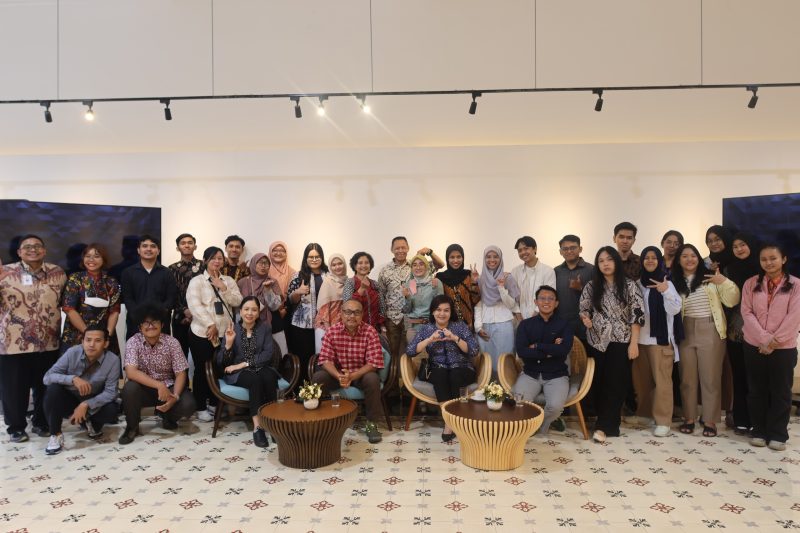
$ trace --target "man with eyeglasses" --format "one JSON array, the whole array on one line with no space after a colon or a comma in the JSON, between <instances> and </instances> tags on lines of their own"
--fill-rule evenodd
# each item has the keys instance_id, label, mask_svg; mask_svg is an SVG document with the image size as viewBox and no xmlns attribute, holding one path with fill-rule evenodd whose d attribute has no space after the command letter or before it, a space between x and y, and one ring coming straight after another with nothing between
<instances>
[{"instance_id":1,"label":"man with eyeglasses","mask_svg":"<svg viewBox=\"0 0 800 533\"><path fill-rule=\"evenodd\" d=\"M572 332L580 339L585 342L586 338L586 330L579 316L579 300L584 286L592 279L593 265L585 261L581 256L582 248L580 238L571 234L563 237L559 242L559 253L565 259L563 263L555 267L556 286L559 302L557 309L557 315L567 321Z\"/></svg>"},{"instance_id":2,"label":"man with eyeglasses","mask_svg":"<svg viewBox=\"0 0 800 533\"><path fill-rule=\"evenodd\" d=\"M538 315L523 320L518 327L516 335L516 350L524 365L523 370L513 387L514 394L522 394L524 400L532 402L542 393L544 394L544 419L536 436L546 436L552 422L560 416L569 393L569 372L566 360L572 348L573 334L566 321L554 315L559 303L557 292L552 286L542 285L536 292L536 304L539 310Z\"/></svg>"},{"instance_id":3,"label":"man with eyeglasses","mask_svg":"<svg viewBox=\"0 0 800 533\"><path fill-rule=\"evenodd\" d=\"M5 421L11 442L18 443L28 441L26 415L30 392L33 388L34 410L32 420L32 431L42 437L49 437L49 430L43 407L45 388L42 380L45 373L58 359L59 338L61 323L60 298L66 282L66 275L59 266L44 262L46 248L42 238L36 235L29 234L21 237L18 252L21 261L5 266L0 265L0 379L2 383L2 404Z\"/></svg>"},{"instance_id":4,"label":"man with eyeglasses","mask_svg":"<svg viewBox=\"0 0 800 533\"><path fill-rule=\"evenodd\" d=\"M380 442L382 437L375 424L383 415L380 380L377 372L384 367L382 350L378 334L374 327L362 322L363 308L358 300L349 300L342 305L342 322L333 325L326 331L318 360L318 366L312 377L312 382L320 383L325 394L340 388L345 389L353 385L364 393L368 421L365 430L370 443Z\"/></svg>"},{"instance_id":5,"label":"man with eyeglasses","mask_svg":"<svg viewBox=\"0 0 800 533\"><path fill-rule=\"evenodd\" d=\"M124 368L128 379L121 393L122 403L127 426L118 442L123 445L130 444L138 434L142 407L156 406L157 414L161 417L163 429L176 429L178 420L184 417L189 417L195 412L195 403L193 395L187 391L188 377L188 362L181 349L179 342L172 336L162 333L162 328L166 315L165 310L154 304L146 304L137 309L134 316L139 332L130 338L126 344Z\"/></svg>"}]
</instances>

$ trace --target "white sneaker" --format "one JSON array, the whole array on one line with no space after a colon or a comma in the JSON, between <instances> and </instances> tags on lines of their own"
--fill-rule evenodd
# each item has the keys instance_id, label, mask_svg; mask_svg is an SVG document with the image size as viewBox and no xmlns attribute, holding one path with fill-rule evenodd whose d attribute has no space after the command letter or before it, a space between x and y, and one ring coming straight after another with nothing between
<instances>
[{"instance_id":1,"label":"white sneaker","mask_svg":"<svg viewBox=\"0 0 800 533\"><path fill-rule=\"evenodd\" d=\"M213 417L216 413L216 406L208 405L207 408L207 410Z\"/></svg>"},{"instance_id":2,"label":"white sneaker","mask_svg":"<svg viewBox=\"0 0 800 533\"><path fill-rule=\"evenodd\" d=\"M197 411L196 413L196 419L202 422L212 422L214 419L214 415L212 414L207 410L202 410L204 411Z\"/></svg>"},{"instance_id":3,"label":"white sneaker","mask_svg":"<svg viewBox=\"0 0 800 533\"><path fill-rule=\"evenodd\" d=\"M65 441L63 433L57 435L51 435L47 445L45 451L47 455L55 455L61 452L64 448Z\"/></svg>"},{"instance_id":4,"label":"white sneaker","mask_svg":"<svg viewBox=\"0 0 800 533\"><path fill-rule=\"evenodd\" d=\"M749 441L750 445L754 446L755 447L763 447L767 445L766 440L762 438L758 437L752 437Z\"/></svg>"},{"instance_id":5,"label":"white sneaker","mask_svg":"<svg viewBox=\"0 0 800 533\"><path fill-rule=\"evenodd\" d=\"M593 434L593 440L598 443L604 443L606 440L606 435L603 431L599 430L596 430Z\"/></svg>"},{"instance_id":6,"label":"white sneaker","mask_svg":"<svg viewBox=\"0 0 800 533\"><path fill-rule=\"evenodd\" d=\"M784 442L776 441L771 441L768 443L768 447L773 450L778 451L783 451L786 449L786 445Z\"/></svg>"},{"instance_id":7,"label":"white sneaker","mask_svg":"<svg viewBox=\"0 0 800 533\"><path fill-rule=\"evenodd\" d=\"M657 437L666 437L670 432L670 426L666 426L658 425L654 428L653 433L653 435Z\"/></svg>"}]
</instances>

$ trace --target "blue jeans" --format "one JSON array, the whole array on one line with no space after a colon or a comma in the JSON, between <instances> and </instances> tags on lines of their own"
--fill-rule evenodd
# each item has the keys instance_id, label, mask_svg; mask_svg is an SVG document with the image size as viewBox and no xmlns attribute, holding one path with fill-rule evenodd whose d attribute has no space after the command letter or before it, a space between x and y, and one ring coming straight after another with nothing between
<instances>
[{"instance_id":1,"label":"blue jeans","mask_svg":"<svg viewBox=\"0 0 800 533\"><path fill-rule=\"evenodd\" d=\"M564 376L547 380L543 379L540 373L537 378L532 377L522 372L513 387L513 393L518 393L522 394L525 401L534 402L539 394L543 392L545 398L544 411L544 419L540 428L537 432L537 435L542 436L547 434L550 424L561 415L563 408L568 396L569 390L569 376Z\"/></svg>"}]
</instances>

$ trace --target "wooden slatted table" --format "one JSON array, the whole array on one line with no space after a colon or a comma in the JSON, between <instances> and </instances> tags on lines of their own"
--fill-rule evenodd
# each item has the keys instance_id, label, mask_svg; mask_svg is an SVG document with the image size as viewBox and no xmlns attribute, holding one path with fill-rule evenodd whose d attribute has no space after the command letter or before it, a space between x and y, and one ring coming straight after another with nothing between
<instances>
[{"instance_id":1,"label":"wooden slatted table","mask_svg":"<svg viewBox=\"0 0 800 533\"><path fill-rule=\"evenodd\" d=\"M496 411L489 410L485 402L468 401L464 403L456 399L442 404L442 413L444 420L454 431L459 440L462 463L473 468L488 470L510 470L518 467L524 462L524 446L529 437L533 435L543 422L543 410L535 404L524 402L522 406L510 406L504 404L500 410Z\"/></svg>"},{"instance_id":2,"label":"wooden slatted table","mask_svg":"<svg viewBox=\"0 0 800 533\"><path fill-rule=\"evenodd\" d=\"M279 462L284 465L292 468L311 469L332 464L341 458L341 444L344 433L354 422L357 415L357 403L341 398L339 407L332 407L329 400L321 401L318 409L306 410L301 403L288 400L282 403L271 402L260 407L259 416L263 426L277 441Z\"/></svg>"}]
</instances>

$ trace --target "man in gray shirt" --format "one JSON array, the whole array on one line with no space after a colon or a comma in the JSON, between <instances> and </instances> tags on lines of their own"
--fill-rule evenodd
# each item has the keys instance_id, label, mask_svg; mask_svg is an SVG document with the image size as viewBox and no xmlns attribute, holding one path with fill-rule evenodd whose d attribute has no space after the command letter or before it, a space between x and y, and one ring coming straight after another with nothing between
<instances>
[{"instance_id":1,"label":"man in gray shirt","mask_svg":"<svg viewBox=\"0 0 800 533\"><path fill-rule=\"evenodd\" d=\"M573 235L566 235L559 242L560 254L565 260L562 264L555 267L556 282L559 304L557 311L558 316L567 321L574 334L585 343L586 339L586 330L579 317L579 309L578 304L583 288L592 279L593 265L583 260L581 256L582 249L579 236Z\"/></svg>"},{"instance_id":2,"label":"man in gray shirt","mask_svg":"<svg viewBox=\"0 0 800 533\"><path fill-rule=\"evenodd\" d=\"M107 350L109 343L108 332L100 325L87 327L84 333L82 344L70 347L45 374L43 381L47 387L44 402L44 410L49 423L51 436L45 451L49 455L59 454L64 448L64 438L61 427L64 418L68 416L71 423L86 425L89 438L99 439L103 436L102 429L104 424L117 422L118 408L115 401L117 397L117 386L121 368L119 356Z\"/></svg>"}]
</instances>

